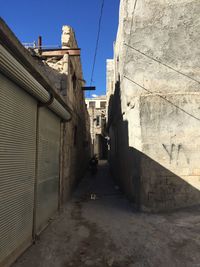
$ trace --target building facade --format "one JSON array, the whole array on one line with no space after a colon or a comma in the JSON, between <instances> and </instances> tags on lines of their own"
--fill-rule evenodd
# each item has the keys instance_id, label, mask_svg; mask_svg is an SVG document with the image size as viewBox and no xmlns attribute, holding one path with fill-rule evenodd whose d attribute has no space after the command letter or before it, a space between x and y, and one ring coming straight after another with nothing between
<instances>
[{"instance_id":1,"label":"building facade","mask_svg":"<svg viewBox=\"0 0 200 267\"><path fill-rule=\"evenodd\" d=\"M121 0L118 32L114 50L114 59L107 61L108 124L110 140L110 147L109 160L114 177L126 193L130 200L134 202L136 207L141 210L152 211L168 210L200 204L200 184L199 153L200 139L199 135L200 121L199 105L200 97L200 79L199 75L200 65L198 58L200 51L198 44L200 37L199 31L195 30L199 20L200 2L194 0L186 1L140 0L142 1Z\"/></svg>"},{"instance_id":2,"label":"building facade","mask_svg":"<svg viewBox=\"0 0 200 267\"><path fill-rule=\"evenodd\" d=\"M107 148L106 127L106 109L107 107L106 96L97 96L99 97L87 98L85 100L89 115L90 119L90 126L91 142L92 146L91 149L91 153L92 155L96 154L100 159L106 159L107 157Z\"/></svg>"},{"instance_id":3,"label":"building facade","mask_svg":"<svg viewBox=\"0 0 200 267\"><path fill-rule=\"evenodd\" d=\"M65 202L68 198L72 189L81 178L88 163L91 148L90 145L91 141L90 136L89 115L85 103L84 92L82 88L85 84L83 77L81 61L80 60L80 49L77 43L74 31L71 27L64 25L62 28L61 43L61 48L57 48L47 49L38 47L30 50L38 64L41 72L50 80L56 91L62 98L72 111L73 115L71 121L64 125L63 126L63 130L64 134L63 139L63 152L64 156L62 169L63 173L63 202Z\"/></svg>"},{"instance_id":4,"label":"building facade","mask_svg":"<svg viewBox=\"0 0 200 267\"><path fill-rule=\"evenodd\" d=\"M87 167L90 154L89 118L85 103L82 87L84 83L81 70L80 57L77 53L78 49L74 33L70 27L64 27L63 34L68 41L61 44L65 47L48 51L40 46L36 49L25 49L2 19L0 22L0 153L0 267L9 266L27 248L32 244L36 238L52 219L68 198L75 185L84 173ZM59 70L55 65L60 65Z\"/></svg>"}]
</instances>

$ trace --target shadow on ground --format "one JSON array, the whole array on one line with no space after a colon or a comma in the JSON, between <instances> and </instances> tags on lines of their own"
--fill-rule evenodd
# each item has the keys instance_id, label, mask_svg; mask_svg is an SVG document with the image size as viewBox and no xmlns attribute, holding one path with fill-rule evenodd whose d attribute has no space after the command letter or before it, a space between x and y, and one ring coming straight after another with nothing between
<instances>
[{"instance_id":1,"label":"shadow on ground","mask_svg":"<svg viewBox=\"0 0 200 267\"><path fill-rule=\"evenodd\" d=\"M193 208L166 214L148 214L135 212L130 204L114 184L110 176L107 163L105 162L100 162L98 174L93 178L88 174L83 180L75 193L73 198L66 206L63 213L55 220L51 224L41 235L37 243L28 250L12 267L54 267L85 267L89 266L94 267L117 267L150 266L154 267L171 266L185 266L187 267L200 266L200 238L199 234L200 230L200 207Z\"/></svg>"}]
</instances>

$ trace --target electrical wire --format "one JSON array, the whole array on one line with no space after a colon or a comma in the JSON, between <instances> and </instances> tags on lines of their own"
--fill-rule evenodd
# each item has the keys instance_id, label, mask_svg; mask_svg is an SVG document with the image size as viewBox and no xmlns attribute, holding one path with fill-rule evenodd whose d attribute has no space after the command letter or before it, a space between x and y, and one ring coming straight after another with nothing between
<instances>
[{"instance_id":1,"label":"electrical wire","mask_svg":"<svg viewBox=\"0 0 200 267\"><path fill-rule=\"evenodd\" d=\"M166 101L172 105L173 106L180 110L186 114L190 116L199 121L200 121L200 118L195 116L195 115L192 114L182 108L169 100L168 98L167 100L167 97L162 95L158 93L156 93L146 88L130 78L124 75L124 78L128 80L136 85L142 89L146 91L150 94L155 95Z\"/></svg>"},{"instance_id":2,"label":"electrical wire","mask_svg":"<svg viewBox=\"0 0 200 267\"><path fill-rule=\"evenodd\" d=\"M126 45L127 47L132 49L146 57L153 61L154 61L174 71L175 72L176 72L181 75L184 76L189 79L200 84L200 81L188 75L187 74L180 71L170 66L165 63L161 62L160 60L156 59L151 56L150 56L143 52L138 49L137 49L134 47L125 43L124 42L125 47Z\"/></svg>"},{"instance_id":3,"label":"electrical wire","mask_svg":"<svg viewBox=\"0 0 200 267\"><path fill-rule=\"evenodd\" d=\"M92 85L93 81L93 77L95 68L96 60L98 49L99 42L101 29L101 25L103 12L104 4L104 0L102 0L101 8L100 13L99 21L98 26L97 38L96 43L94 57L93 62L91 75L90 86Z\"/></svg>"},{"instance_id":4,"label":"electrical wire","mask_svg":"<svg viewBox=\"0 0 200 267\"><path fill-rule=\"evenodd\" d=\"M161 62L161 61L156 59L153 57L152 57L130 45L131 41L131 34L133 26L133 21L136 7L137 3L137 0L135 0L134 9L132 15L130 30L130 33L128 43L123 42L126 47L125 52L125 57L124 68L127 61L127 48L132 49L146 57L160 64L185 77L199 84L200 84L200 81L170 66L165 63ZM157 95L157 96L166 101L178 109L190 116L199 121L200 121L200 118L188 112L179 106L172 102L165 96L158 94ZM146 88L132 79L124 75L124 78L128 80L144 90L150 94L154 94L156 92L153 92L150 90Z\"/></svg>"},{"instance_id":5,"label":"electrical wire","mask_svg":"<svg viewBox=\"0 0 200 267\"><path fill-rule=\"evenodd\" d=\"M137 1L139 0L135 0L134 5L134 6L131 18L131 22L129 34L128 45L130 45L131 39L131 33L133 28L133 24L135 12L137 4ZM124 68L127 62L127 50L128 50L126 47L125 51L125 55L124 60L125 58L124 64Z\"/></svg>"}]
</instances>

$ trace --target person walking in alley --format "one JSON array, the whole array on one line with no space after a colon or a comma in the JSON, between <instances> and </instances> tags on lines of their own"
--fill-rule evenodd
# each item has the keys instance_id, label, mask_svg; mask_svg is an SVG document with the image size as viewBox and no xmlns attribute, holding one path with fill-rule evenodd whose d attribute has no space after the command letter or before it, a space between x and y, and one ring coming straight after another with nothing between
<instances>
[{"instance_id":1,"label":"person walking in alley","mask_svg":"<svg viewBox=\"0 0 200 267\"><path fill-rule=\"evenodd\" d=\"M92 175L95 175L97 172L98 159L96 153L90 160L89 164L89 168L91 172Z\"/></svg>"}]
</instances>

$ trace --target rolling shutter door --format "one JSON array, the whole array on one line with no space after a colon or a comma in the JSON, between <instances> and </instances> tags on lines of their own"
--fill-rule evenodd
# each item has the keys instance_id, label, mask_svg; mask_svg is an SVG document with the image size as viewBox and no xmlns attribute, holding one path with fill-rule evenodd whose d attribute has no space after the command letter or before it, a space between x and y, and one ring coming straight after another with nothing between
<instances>
[{"instance_id":1,"label":"rolling shutter door","mask_svg":"<svg viewBox=\"0 0 200 267\"><path fill-rule=\"evenodd\" d=\"M32 97L10 80L0 73L0 266L2 266L9 261L11 255L12 253L12 260L26 248L32 241L33 211L34 189L35 165L36 131L36 119L37 103Z\"/></svg>"},{"instance_id":2,"label":"rolling shutter door","mask_svg":"<svg viewBox=\"0 0 200 267\"><path fill-rule=\"evenodd\" d=\"M59 180L59 158L60 136L60 119L53 113L48 109L44 107L39 107L39 124L38 131L39 129L38 138L38 163L37 186L37 200L36 213L36 232L40 233L43 228L47 225L50 219L55 213L58 209Z\"/></svg>"}]
</instances>

